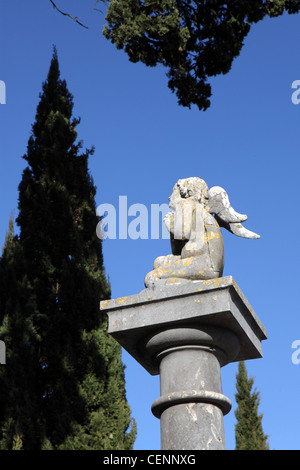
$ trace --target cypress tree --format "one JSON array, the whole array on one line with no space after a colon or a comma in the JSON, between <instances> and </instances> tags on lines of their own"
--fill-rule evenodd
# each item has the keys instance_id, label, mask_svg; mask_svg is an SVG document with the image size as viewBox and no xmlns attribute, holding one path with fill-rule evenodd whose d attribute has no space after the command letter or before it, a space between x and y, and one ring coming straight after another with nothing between
<instances>
[{"instance_id":1,"label":"cypress tree","mask_svg":"<svg viewBox=\"0 0 300 470\"><path fill-rule=\"evenodd\" d=\"M260 394L256 390L252 391L252 389L254 382L253 378L248 378L245 364L243 361L238 364L238 372L236 375L237 382L236 386L237 390L235 397L238 405L235 411L235 416L237 420L235 427L236 449L234 450L269 450L269 445L267 441L268 436L264 434L262 424L262 414L258 414L258 409L260 401Z\"/></svg>"},{"instance_id":2,"label":"cypress tree","mask_svg":"<svg viewBox=\"0 0 300 470\"><path fill-rule=\"evenodd\" d=\"M0 450L17 448L26 450L53 449L131 449L135 438L135 427L126 398L124 374L120 347L107 333L107 321L99 309L99 301L110 297L110 288L104 271L101 241L96 237L96 226L99 220L96 214L95 195L96 189L88 169L88 160L94 149L82 150L82 143L77 141L77 127L80 121L72 117L73 98L60 74L57 52L55 48L48 75L44 84L24 159L28 165L24 170L19 188L19 199L17 223L20 229L20 235L11 239L3 254L0 264L0 336L6 342L7 355L6 366L0 369Z\"/></svg>"},{"instance_id":3,"label":"cypress tree","mask_svg":"<svg viewBox=\"0 0 300 470\"><path fill-rule=\"evenodd\" d=\"M6 249L12 244L14 235L14 216L12 211L9 221L8 230L8 231L6 234L4 244L2 250L2 255L3 255Z\"/></svg>"}]
</instances>

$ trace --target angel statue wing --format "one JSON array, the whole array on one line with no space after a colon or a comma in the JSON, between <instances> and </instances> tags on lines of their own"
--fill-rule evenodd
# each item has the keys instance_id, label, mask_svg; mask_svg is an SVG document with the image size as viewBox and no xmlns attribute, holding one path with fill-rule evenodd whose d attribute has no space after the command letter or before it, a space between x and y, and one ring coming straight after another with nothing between
<instances>
[{"instance_id":1,"label":"angel statue wing","mask_svg":"<svg viewBox=\"0 0 300 470\"><path fill-rule=\"evenodd\" d=\"M260 238L260 235L250 231L244 227L241 223L247 220L247 215L237 213L232 207L230 203L228 195L224 189L218 186L215 186L208 190L208 200L209 212L214 215L216 219L220 226L226 229L237 236L245 238L256 239Z\"/></svg>"}]
</instances>

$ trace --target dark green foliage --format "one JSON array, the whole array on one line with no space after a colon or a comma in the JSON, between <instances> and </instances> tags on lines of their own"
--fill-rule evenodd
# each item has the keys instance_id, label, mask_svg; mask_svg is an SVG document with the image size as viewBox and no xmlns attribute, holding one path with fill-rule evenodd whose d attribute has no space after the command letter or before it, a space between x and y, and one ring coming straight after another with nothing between
<instances>
[{"instance_id":1,"label":"dark green foliage","mask_svg":"<svg viewBox=\"0 0 300 470\"><path fill-rule=\"evenodd\" d=\"M2 255L4 254L6 249L12 246L12 244L14 236L14 218L13 213L12 213L9 220L8 231L6 234L5 239L5 241L2 250Z\"/></svg>"},{"instance_id":2,"label":"dark green foliage","mask_svg":"<svg viewBox=\"0 0 300 470\"><path fill-rule=\"evenodd\" d=\"M267 441L268 436L264 434L262 426L262 414L258 414L258 409L260 401L260 394L256 391L252 391L254 381L251 377L248 380L246 367L244 362L240 362L238 368L238 372L236 376L237 382L236 386L237 390L235 397L238 405L235 414L237 421L235 426L236 450L269 450L269 445Z\"/></svg>"},{"instance_id":3,"label":"dark green foliage","mask_svg":"<svg viewBox=\"0 0 300 470\"><path fill-rule=\"evenodd\" d=\"M256 23L267 16L273 17L281 15L286 11L291 14L299 12L300 6L300 0L232 0L228 2L217 0L109 0L106 19L108 24L104 27L104 35L114 43L118 49L124 48L132 62L140 61L149 66L161 64L168 68L169 88L176 93L180 105L189 107L193 104L197 105L200 110L206 110L210 105L211 87L207 80L210 77L228 73L231 68L233 60L239 55L245 38L249 32L252 24Z\"/></svg>"},{"instance_id":4,"label":"dark green foliage","mask_svg":"<svg viewBox=\"0 0 300 470\"><path fill-rule=\"evenodd\" d=\"M60 77L57 55L55 50L47 79L44 84L25 158L28 164L19 187L19 214L17 220L20 230L19 237L9 236L0 263L0 338L6 342L6 366L0 368L0 449L131 449L135 438L135 426L130 430L130 410L126 400L123 368L120 347L107 333L106 321L99 309L99 301L110 297L110 288L104 272L101 242L96 235L97 216L94 197L96 190L88 170L88 158L94 150L80 153L81 143L76 143L78 119L72 118L73 101L65 82Z\"/></svg>"}]
</instances>

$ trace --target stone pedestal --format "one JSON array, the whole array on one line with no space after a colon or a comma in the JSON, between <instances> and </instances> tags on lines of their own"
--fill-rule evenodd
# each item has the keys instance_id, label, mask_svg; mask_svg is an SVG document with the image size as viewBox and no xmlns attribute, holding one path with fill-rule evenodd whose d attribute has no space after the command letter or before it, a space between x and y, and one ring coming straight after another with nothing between
<instances>
[{"instance_id":1,"label":"stone pedestal","mask_svg":"<svg viewBox=\"0 0 300 470\"><path fill-rule=\"evenodd\" d=\"M262 357L261 341L267 338L266 330L231 276L207 281L189 281L171 284L167 281L158 282L154 289L146 289L136 295L101 302L101 309L109 315L109 333L152 375L160 374L160 396L152 405L152 412L161 421L161 449L166 450L225 450L225 442L223 416L231 410L230 400L222 393L221 367L231 362L258 358Z\"/></svg>"}]
</instances>

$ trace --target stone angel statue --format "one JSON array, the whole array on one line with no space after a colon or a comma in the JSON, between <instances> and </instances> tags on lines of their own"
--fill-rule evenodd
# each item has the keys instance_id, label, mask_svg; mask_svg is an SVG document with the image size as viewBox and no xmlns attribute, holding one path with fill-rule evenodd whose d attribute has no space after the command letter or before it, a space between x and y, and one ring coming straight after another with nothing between
<instances>
[{"instance_id":1,"label":"stone angel statue","mask_svg":"<svg viewBox=\"0 0 300 470\"><path fill-rule=\"evenodd\" d=\"M236 212L231 206L227 193L223 188L216 186L209 189L205 181L197 177L181 179L176 183L169 199L169 206L171 211L166 214L164 222L170 234L172 254L156 258L153 270L145 276L145 287L153 287L158 280L165 279L170 283L182 280L207 280L222 277L224 265L224 250L223 239L220 227L224 228L236 235L245 238L256 239L261 237L246 229L241 223L247 220L247 216Z\"/></svg>"}]
</instances>

